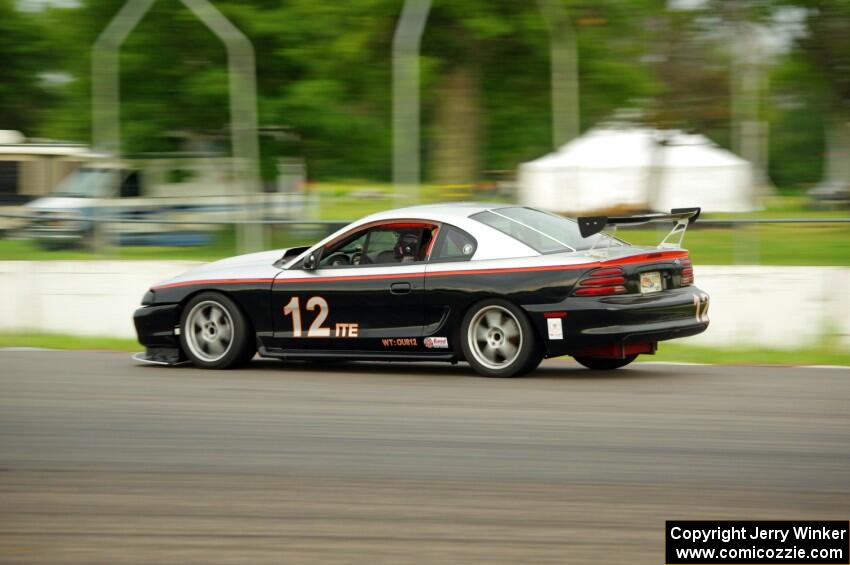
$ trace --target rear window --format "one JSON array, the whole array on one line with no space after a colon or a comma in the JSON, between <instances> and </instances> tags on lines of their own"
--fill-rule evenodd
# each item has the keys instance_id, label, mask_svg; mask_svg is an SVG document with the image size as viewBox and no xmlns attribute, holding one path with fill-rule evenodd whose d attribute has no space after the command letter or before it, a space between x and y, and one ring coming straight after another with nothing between
<instances>
[{"instance_id":1,"label":"rear window","mask_svg":"<svg viewBox=\"0 0 850 565\"><path fill-rule=\"evenodd\" d=\"M470 217L514 238L542 254L590 249L601 237L610 238L604 234L597 234L585 239L581 235L577 223L573 220L531 208L523 207L506 207L474 214ZM611 245L622 245L619 240L613 239Z\"/></svg>"},{"instance_id":2,"label":"rear window","mask_svg":"<svg viewBox=\"0 0 850 565\"><path fill-rule=\"evenodd\" d=\"M465 232L455 227L444 224L441 229L443 232L443 237L438 239L437 247L432 255L432 261L456 261L469 260L474 255L477 245L477 243L474 238Z\"/></svg>"}]
</instances>

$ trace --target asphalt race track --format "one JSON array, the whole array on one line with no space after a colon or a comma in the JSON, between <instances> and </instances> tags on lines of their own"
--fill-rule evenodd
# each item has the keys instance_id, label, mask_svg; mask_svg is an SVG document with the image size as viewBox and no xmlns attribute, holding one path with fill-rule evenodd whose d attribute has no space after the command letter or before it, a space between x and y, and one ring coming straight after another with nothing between
<instances>
[{"instance_id":1,"label":"asphalt race track","mask_svg":"<svg viewBox=\"0 0 850 565\"><path fill-rule=\"evenodd\" d=\"M249 369L227 372L141 366L118 353L1 351L0 356L0 561L28 563L354 563L663 563L664 519L848 519L850 515L850 369L685 366L639 364L625 370L593 374L567 362L551 362L526 379L494 380L477 377L466 366L358 364L316 366L256 360Z\"/></svg>"}]
</instances>

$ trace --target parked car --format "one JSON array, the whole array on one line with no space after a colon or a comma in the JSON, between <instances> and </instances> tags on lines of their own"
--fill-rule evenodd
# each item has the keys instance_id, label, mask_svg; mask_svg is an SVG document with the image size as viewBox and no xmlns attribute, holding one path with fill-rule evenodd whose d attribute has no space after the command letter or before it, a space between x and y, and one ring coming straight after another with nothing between
<instances>
[{"instance_id":1,"label":"parked car","mask_svg":"<svg viewBox=\"0 0 850 565\"><path fill-rule=\"evenodd\" d=\"M224 157L180 154L176 156L105 161L85 165L67 176L52 193L29 202L23 208L23 213L31 217L31 221L19 230L19 235L29 238L48 248L92 246L99 220L114 219L118 221L101 223L103 239L110 244L131 245L174 245L187 246L208 244L214 239L220 226L203 222L229 220L244 214L269 220L303 218L307 210L307 195L302 191L279 191L245 195L243 186L236 180L234 159ZM293 186L284 179L279 178L279 186Z\"/></svg>"}]
</instances>

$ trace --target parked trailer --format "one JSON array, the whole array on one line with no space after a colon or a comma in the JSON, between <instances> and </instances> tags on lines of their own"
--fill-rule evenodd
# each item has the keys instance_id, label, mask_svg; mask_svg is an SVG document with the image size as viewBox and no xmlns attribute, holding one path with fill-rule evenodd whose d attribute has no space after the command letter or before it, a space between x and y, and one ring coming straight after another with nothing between
<instances>
[{"instance_id":1,"label":"parked trailer","mask_svg":"<svg viewBox=\"0 0 850 565\"><path fill-rule=\"evenodd\" d=\"M247 195L235 173L236 168L232 158L186 154L142 159L94 162L78 169L57 187L52 195L25 204L25 213L37 216L19 232L22 237L34 239L46 248L93 246L98 218L165 220L165 223L106 223L101 234L109 243L127 245L177 245L186 246L207 244L213 239L218 225L192 223L201 220L232 220L240 218L271 220L304 219L308 209L302 172L296 181L278 182L276 191Z\"/></svg>"}]
</instances>

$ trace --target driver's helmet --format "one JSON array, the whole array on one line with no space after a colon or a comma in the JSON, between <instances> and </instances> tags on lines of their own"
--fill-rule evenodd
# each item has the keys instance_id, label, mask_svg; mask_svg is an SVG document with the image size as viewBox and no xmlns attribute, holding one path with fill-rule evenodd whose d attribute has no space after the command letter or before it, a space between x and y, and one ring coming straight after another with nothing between
<instances>
[{"instance_id":1,"label":"driver's helmet","mask_svg":"<svg viewBox=\"0 0 850 565\"><path fill-rule=\"evenodd\" d=\"M393 249L394 255L397 261L404 262L410 262L415 261L417 252L419 245L419 235L415 233L408 233L400 233Z\"/></svg>"}]
</instances>

